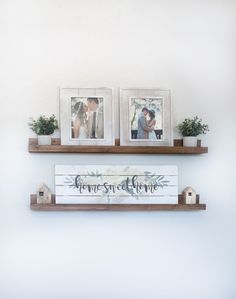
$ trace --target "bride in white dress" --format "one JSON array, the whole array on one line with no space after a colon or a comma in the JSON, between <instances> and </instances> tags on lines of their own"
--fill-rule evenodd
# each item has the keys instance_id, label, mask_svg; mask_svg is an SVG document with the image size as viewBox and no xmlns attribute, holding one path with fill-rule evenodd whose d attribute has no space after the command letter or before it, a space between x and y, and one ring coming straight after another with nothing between
<instances>
[{"instance_id":1,"label":"bride in white dress","mask_svg":"<svg viewBox=\"0 0 236 299\"><path fill-rule=\"evenodd\" d=\"M83 139L87 139L88 137L88 123L87 116L88 106L82 102L80 101L75 104L75 110L77 110L77 114L75 119L73 122L73 138Z\"/></svg>"},{"instance_id":2,"label":"bride in white dress","mask_svg":"<svg viewBox=\"0 0 236 299\"><path fill-rule=\"evenodd\" d=\"M154 129L156 125L155 112L154 110L149 110L148 114L149 118L149 120L147 122L148 127L152 128L152 131L149 131L149 135L148 139L157 139Z\"/></svg>"}]
</instances>

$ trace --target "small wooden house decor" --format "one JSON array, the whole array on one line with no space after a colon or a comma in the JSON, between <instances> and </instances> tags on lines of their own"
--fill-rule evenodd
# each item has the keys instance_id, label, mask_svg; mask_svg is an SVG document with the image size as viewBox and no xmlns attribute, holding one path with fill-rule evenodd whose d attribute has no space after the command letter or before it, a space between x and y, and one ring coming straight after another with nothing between
<instances>
[{"instance_id":1,"label":"small wooden house decor","mask_svg":"<svg viewBox=\"0 0 236 299\"><path fill-rule=\"evenodd\" d=\"M51 204L52 202L52 198L50 189L48 188L46 184L43 183L38 189L37 192L37 203L40 204Z\"/></svg>"},{"instance_id":2,"label":"small wooden house decor","mask_svg":"<svg viewBox=\"0 0 236 299\"><path fill-rule=\"evenodd\" d=\"M185 204L196 204L197 202L197 196L196 191L191 187L189 186L185 188L182 193L183 197L183 200Z\"/></svg>"}]
</instances>

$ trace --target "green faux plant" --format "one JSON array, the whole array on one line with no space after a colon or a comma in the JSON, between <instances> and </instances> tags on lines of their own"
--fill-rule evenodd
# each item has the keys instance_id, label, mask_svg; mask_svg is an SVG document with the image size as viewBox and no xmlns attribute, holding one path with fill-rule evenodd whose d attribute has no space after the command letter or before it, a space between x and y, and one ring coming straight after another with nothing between
<instances>
[{"instance_id":1,"label":"green faux plant","mask_svg":"<svg viewBox=\"0 0 236 299\"><path fill-rule=\"evenodd\" d=\"M42 115L37 119L36 120L32 118L29 120L31 120L28 124L31 130L33 131L38 135L49 135L53 134L55 130L59 128L58 126L58 122L56 119L55 115L53 115L49 117L47 117L43 115Z\"/></svg>"},{"instance_id":2,"label":"green faux plant","mask_svg":"<svg viewBox=\"0 0 236 299\"><path fill-rule=\"evenodd\" d=\"M187 118L181 123L177 125L177 128L184 137L187 136L197 136L201 134L206 134L209 130L208 125L202 123L202 119L201 119L197 116L196 115L193 119Z\"/></svg>"}]
</instances>

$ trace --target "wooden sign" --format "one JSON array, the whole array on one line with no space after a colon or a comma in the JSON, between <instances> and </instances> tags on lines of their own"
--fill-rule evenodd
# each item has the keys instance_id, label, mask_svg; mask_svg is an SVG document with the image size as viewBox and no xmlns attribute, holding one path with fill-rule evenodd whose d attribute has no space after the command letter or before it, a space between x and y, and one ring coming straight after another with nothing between
<instances>
[{"instance_id":1,"label":"wooden sign","mask_svg":"<svg viewBox=\"0 0 236 299\"><path fill-rule=\"evenodd\" d=\"M178 204L178 173L177 166L172 166L154 165L150 166L142 165L123 166L105 165L55 165L55 185L56 203L81 204L159 204L163 203L170 204Z\"/></svg>"}]
</instances>

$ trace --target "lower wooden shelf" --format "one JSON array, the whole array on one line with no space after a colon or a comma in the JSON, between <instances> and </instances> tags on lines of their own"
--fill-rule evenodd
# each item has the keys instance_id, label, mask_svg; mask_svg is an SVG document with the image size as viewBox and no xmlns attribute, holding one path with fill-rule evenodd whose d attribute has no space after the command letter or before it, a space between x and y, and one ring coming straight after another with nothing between
<instances>
[{"instance_id":1,"label":"lower wooden shelf","mask_svg":"<svg viewBox=\"0 0 236 299\"><path fill-rule=\"evenodd\" d=\"M30 206L31 210L38 211L191 211L206 210L206 204L199 204L201 203L193 204L182 204L182 195L179 195L179 204L55 204L55 196L53 196L53 204L37 204L37 198L35 194L31 194L31 201Z\"/></svg>"}]
</instances>

